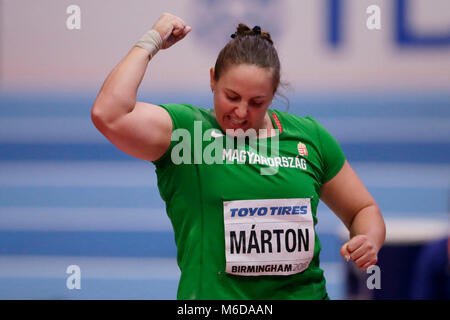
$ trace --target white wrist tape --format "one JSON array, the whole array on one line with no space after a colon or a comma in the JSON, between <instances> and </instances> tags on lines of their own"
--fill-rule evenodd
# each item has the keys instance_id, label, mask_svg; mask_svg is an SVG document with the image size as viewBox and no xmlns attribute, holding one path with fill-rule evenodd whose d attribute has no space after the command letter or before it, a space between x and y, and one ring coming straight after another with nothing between
<instances>
[{"instance_id":1,"label":"white wrist tape","mask_svg":"<svg viewBox=\"0 0 450 320\"><path fill-rule=\"evenodd\" d=\"M152 57L161 49L162 45L162 39L158 31L152 29L146 33L135 45L142 48L146 49L150 54L150 57Z\"/></svg>"}]
</instances>

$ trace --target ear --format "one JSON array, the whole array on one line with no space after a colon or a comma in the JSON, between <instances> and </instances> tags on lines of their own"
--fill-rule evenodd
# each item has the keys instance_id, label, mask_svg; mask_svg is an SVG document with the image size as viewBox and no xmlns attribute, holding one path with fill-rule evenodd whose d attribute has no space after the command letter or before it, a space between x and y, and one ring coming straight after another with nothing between
<instances>
[{"instance_id":1,"label":"ear","mask_svg":"<svg viewBox=\"0 0 450 320\"><path fill-rule=\"evenodd\" d=\"M211 67L210 70L210 83L211 89L214 93L215 87L214 71L214 67Z\"/></svg>"}]
</instances>

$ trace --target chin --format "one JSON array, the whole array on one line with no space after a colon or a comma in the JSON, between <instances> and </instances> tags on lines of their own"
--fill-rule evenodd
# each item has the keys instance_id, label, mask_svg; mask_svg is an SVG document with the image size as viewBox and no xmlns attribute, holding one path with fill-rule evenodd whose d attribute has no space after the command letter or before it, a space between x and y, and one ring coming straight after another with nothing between
<instances>
[{"instance_id":1,"label":"chin","mask_svg":"<svg viewBox=\"0 0 450 320\"><path fill-rule=\"evenodd\" d=\"M258 135L258 131L255 129L250 127L244 126L246 127L238 127L234 126L236 127L228 127L224 130L225 132L228 136L239 137L245 137L256 138Z\"/></svg>"}]
</instances>

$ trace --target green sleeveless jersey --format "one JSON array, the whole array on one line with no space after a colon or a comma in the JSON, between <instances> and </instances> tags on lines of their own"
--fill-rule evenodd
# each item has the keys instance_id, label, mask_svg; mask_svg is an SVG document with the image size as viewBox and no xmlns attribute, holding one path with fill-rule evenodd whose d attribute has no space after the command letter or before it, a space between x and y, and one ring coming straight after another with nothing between
<instances>
[{"instance_id":1,"label":"green sleeveless jersey","mask_svg":"<svg viewBox=\"0 0 450 320\"><path fill-rule=\"evenodd\" d=\"M345 157L338 143L317 121L310 117L301 117L277 110L267 110L275 128L279 130L274 137L237 139L225 134L213 114L213 109L208 110L185 104L160 105L170 114L173 124L172 141L167 151L155 164L159 191L166 204L166 211L173 225L177 250L177 260L181 273L177 295L177 299L327 299L324 274L319 265L320 242L315 231L317 220L316 214L322 184L334 177L344 165Z\"/></svg>"}]
</instances>

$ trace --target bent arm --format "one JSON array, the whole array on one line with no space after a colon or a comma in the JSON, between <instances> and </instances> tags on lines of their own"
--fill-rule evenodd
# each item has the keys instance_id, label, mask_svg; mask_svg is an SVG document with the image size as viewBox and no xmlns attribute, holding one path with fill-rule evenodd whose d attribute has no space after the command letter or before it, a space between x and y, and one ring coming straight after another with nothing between
<instances>
[{"instance_id":1,"label":"bent arm","mask_svg":"<svg viewBox=\"0 0 450 320\"><path fill-rule=\"evenodd\" d=\"M363 242L365 247L364 250L368 251L372 255L370 259L362 259L359 267L365 267L370 261L373 265L376 260L376 255L384 243L386 231L384 221L378 205L347 161L345 161L344 165L337 175L329 181L324 184L321 189L321 199L338 217L345 225L350 233L350 238L356 240L348 243L349 254L356 253L351 257L355 261L362 256L362 252L355 252L359 247ZM373 256L375 253L375 261ZM359 240L354 237L359 237Z\"/></svg>"},{"instance_id":2,"label":"bent arm","mask_svg":"<svg viewBox=\"0 0 450 320\"><path fill-rule=\"evenodd\" d=\"M136 101L137 92L150 59L150 55L148 51L139 47L133 47L108 76L103 85L92 108L91 115L92 120L97 129L117 147L124 152L139 159L153 161L160 158L169 147L172 128L172 123L169 114L161 107L151 104Z\"/></svg>"},{"instance_id":3,"label":"bent arm","mask_svg":"<svg viewBox=\"0 0 450 320\"><path fill-rule=\"evenodd\" d=\"M149 32L136 44L111 72L106 79L93 105L91 113L91 119L98 130L116 146L121 150L137 158L152 161L159 159L169 147L172 129L172 122L170 116L166 110L156 105L140 102L136 102L137 92L151 58L159 49L166 49L182 39L190 32L191 28L185 24L182 19L168 13L164 13Z\"/></svg>"},{"instance_id":4,"label":"bent arm","mask_svg":"<svg viewBox=\"0 0 450 320\"><path fill-rule=\"evenodd\" d=\"M128 53L111 72L106 79L94 103L91 114L94 122L101 122L104 124L109 124L128 113L132 112L136 103L137 92L144 75L150 59L149 52L144 49L137 47L133 47Z\"/></svg>"}]
</instances>

